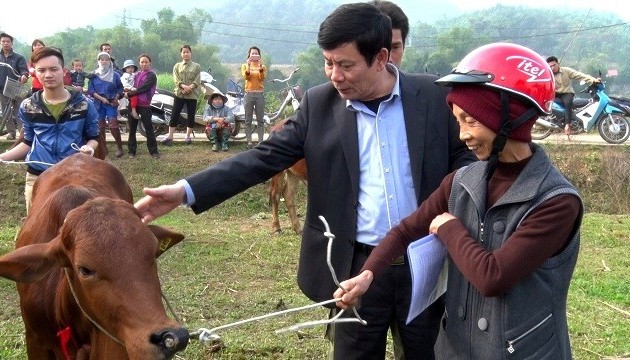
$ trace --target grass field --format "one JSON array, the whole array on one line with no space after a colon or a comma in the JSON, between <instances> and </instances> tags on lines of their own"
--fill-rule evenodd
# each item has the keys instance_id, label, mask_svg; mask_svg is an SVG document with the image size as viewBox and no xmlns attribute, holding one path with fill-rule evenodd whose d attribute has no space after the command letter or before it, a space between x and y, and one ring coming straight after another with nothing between
<instances>
[{"instance_id":1,"label":"grass field","mask_svg":"<svg viewBox=\"0 0 630 360\"><path fill-rule=\"evenodd\" d=\"M271 235L266 183L254 187L197 217L189 210L181 208L158 220L158 224L172 228L186 235L186 240L170 250L159 259L159 268L164 292L173 306L177 315L188 329L211 328L284 309L307 305L312 303L298 290L295 279L300 238L291 232L287 214L281 213L281 222L285 230L281 236ZM574 359L630 358L630 263L630 216L628 211L613 215L590 211L584 221L580 256L570 291L568 313ZM326 359L328 349L321 327L276 335L275 330L301 322L327 318L326 310L318 308L304 312L224 330L219 332L224 344L211 344L192 341L184 352L178 355L178 359ZM171 182L243 149L242 144L233 145L228 153L212 153L208 142L196 142L188 146L182 144L160 149L163 157L158 161L150 158L143 143L139 145L138 158L131 160L125 158L112 161L125 175L138 199L142 188ZM4 166L0 171L0 254L13 249L13 238L24 214L23 187L24 168L20 166ZM26 354L18 299L14 283L0 279L0 359L26 359ZM550 150L563 160L559 165L573 171L573 176L582 176L587 169L593 179L597 170L589 165L602 157L611 158L605 151L589 147L584 155L558 147ZM595 180L583 180L583 191L605 188ZM299 214L304 214L305 191L303 186L298 196ZM611 201L627 208L629 199L625 196ZM591 204L607 201L604 195L592 196ZM589 159L587 163L571 164L571 157ZM616 147L614 151L627 159L627 149Z\"/></svg>"}]
</instances>

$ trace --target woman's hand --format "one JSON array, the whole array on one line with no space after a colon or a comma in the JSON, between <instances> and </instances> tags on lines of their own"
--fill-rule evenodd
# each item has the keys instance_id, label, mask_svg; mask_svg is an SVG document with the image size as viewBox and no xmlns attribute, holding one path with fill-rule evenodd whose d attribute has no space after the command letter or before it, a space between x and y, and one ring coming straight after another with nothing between
<instances>
[{"instance_id":1,"label":"woman's hand","mask_svg":"<svg viewBox=\"0 0 630 360\"><path fill-rule=\"evenodd\" d=\"M356 306L360 299L360 298L368 289L373 280L373 273L368 270L362 271L362 273L355 277L342 282L339 284L343 287L338 289L334 292L333 299L341 299L341 301L336 302L336 306L342 309L350 308Z\"/></svg>"},{"instance_id":2,"label":"woman's hand","mask_svg":"<svg viewBox=\"0 0 630 360\"><path fill-rule=\"evenodd\" d=\"M457 218L451 214L447 212L444 213L435 217L432 221L430 225L429 230L430 234L437 234L439 227L448 221L455 219Z\"/></svg>"}]
</instances>

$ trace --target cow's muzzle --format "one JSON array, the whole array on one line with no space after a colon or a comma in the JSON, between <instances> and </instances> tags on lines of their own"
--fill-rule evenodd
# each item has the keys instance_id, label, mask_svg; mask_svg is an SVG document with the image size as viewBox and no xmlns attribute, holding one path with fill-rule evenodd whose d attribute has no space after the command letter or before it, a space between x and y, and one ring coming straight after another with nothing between
<instances>
[{"instance_id":1,"label":"cow's muzzle","mask_svg":"<svg viewBox=\"0 0 630 360\"><path fill-rule=\"evenodd\" d=\"M151 334L150 338L150 342L160 348L166 359L171 359L175 353L186 348L189 341L189 333L187 329L183 328L178 328L176 329L166 329L159 332Z\"/></svg>"}]
</instances>

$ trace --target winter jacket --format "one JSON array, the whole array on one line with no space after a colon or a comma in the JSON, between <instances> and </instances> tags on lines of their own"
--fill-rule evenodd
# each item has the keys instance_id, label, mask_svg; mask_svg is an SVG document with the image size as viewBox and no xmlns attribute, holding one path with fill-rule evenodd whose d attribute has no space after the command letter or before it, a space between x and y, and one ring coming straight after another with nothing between
<instances>
[{"instance_id":1,"label":"winter jacket","mask_svg":"<svg viewBox=\"0 0 630 360\"><path fill-rule=\"evenodd\" d=\"M50 166L77 152L71 145L75 143L78 148L84 145L91 139L98 140L99 133L98 122L98 113L93 103L80 93L70 90L70 97L58 120L54 118L44 103L41 92L37 92L22 102L19 111L19 115L24 125L24 142L31 147L26 157L26 161L35 161L43 163L30 163L27 168L27 172L38 176Z\"/></svg>"},{"instance_id":2,"label":"winter jacket","mask_svg":"<svg viewBox=\"0 0 630 360\"><path fill-rule=\"evenodd\" d=\"M545 359L554 360L571 359L571 355L566 314L566 303L569 285L577 259L580 239L579 230L582 212L576 222L571 240L560 252L545 261L543 265L517 284L504 295L491 297L483 296L463 275L453 263L449 267L446 308L435 349L440 359ZM485 209L486 189L485 174L487 162L477 162L458 171L453 182L448 211L461 220L471 234L490 252L500 248L527 215L548 199L561 194L573 194L579 197L576 190L553 166L541 148L534 145L534 155L507 192L489 208Z\"/></svg>"}]
</instances>

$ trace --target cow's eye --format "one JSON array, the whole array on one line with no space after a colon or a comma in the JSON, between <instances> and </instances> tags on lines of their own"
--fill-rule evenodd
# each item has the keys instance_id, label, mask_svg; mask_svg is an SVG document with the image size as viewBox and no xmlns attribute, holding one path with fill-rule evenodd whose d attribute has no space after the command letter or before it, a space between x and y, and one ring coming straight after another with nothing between
<instances>
[{"instance_id":1,"label":"cow's eye","mask_svg":"<svg viewBox=\"0 0 630 360\"><path fill-rule=\"evenodd\" d=\"M94 274L94 272L88 268L81 266L79 267L78 268L78 273L83 276L87 277L89 276L93 276Z\"/></svg>"}]
</instances>

